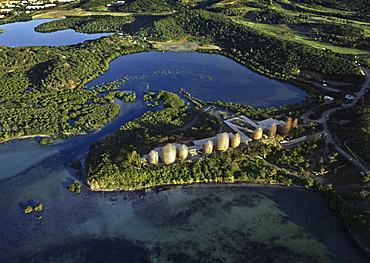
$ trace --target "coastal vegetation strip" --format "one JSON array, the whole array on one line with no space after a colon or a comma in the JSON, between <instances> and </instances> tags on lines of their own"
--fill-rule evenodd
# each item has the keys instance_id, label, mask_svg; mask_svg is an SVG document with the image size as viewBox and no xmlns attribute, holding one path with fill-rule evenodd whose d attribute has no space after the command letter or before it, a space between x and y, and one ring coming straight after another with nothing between
<instances>
[{"instance_id":1,"label":"coastal vegetation strip","mask_svg":"<svg viewBox=\"0 0 370 263\"><path fill-rule=\"evenodd\" d=\"M370 238L370 227L367 207L354 208L350 202L365 202L365 196L367 192L350 194L336 191L330 186L319 185L310 174L324 174L330 171L336 171L348 166L348 161L341 157L334 151L333 147L329 147L329 154L324 158L318 158L323 152L325 141L314 135L313 140L305 141L290 149L281 148L278 144L251 143L247 146L202 156L193 160L177 160L174 164L168 165L159 164L150 166L139 157L156 147L171 142L182 142L210 136L220 129L220 120L209 111L202 111L201 107L204 103L188 95L197 106L192 111L175 93L161 92L155 96L155 101L165 105L165 109L146 113L142 117L129 122L119 130L91 146L90 151L85 161L86 173L86 180L91 189L97 191L132 190L157 186L162 187L166 185L219 182L231 183L241 181L251 181L255 182L292 184L299 185L322 192L329 199L329 207L340 215L355 235L359 235L362 242L369 244ZM302 131L303 127L298 128L293 132L298 136L315 133L315 127L308 125ZM242 111L243 105L221 104L217 105L234 110ZM194 115L198 117L196 123L187 129L177 129L185 126ZM249 116L263 117L262 109L258 109L259 113L251 111ZM270 116L273 111L269 110Z\"/></svg>"},{"instance_id":2,"label":"coastal vegetation strip","mask_svg":"<svg viewBox=\"0 0 370 263\"><path fill-rule=\"evenodd\" d=\"M170 41L187 38L205 45L216 43L223 51L212 51L232 58L236 61L264 75L293 83L311 92L322 93L315 87L298 79L302 71L322 75L326 79L343 80L357 84L363 82L363 76L353 61L358 58L352 56L342 56L323 48L317 48L300 43L317 43L354 49L369 51L369 16L363 0L262 1L264 0L220 4L209 1L144 1L138 0L120 8L138 12L169 12L161 15L139 15L123 17L97 16L79 18L73 17L40 26L37 30L45 32L70 28L83 32L115 32L119 34L67 47L28 47L16 48L0 47L0 73L2 80L0 87L0 140L6 140L24 135L86 132L100 128L117 115L119 108L112 103L113 98L120 98L128 102L136 99L136 94L111 93L102 95L105 91L115 90L116 86L85 88L85 84L106 70L109 62L121 55L150 50L150 44L143 40ZM152 105L162 104L164 109L144 114L142 118L128 123L119 130L102 141L92 145L86 161L87 181L92 189L140 188L163 184L205 182L232 182L240 180L248 180L269 182L302 183L308 187L316 187L328 196L330 207L341 215L356 233L361 233L366 243L370 243L369 230L368 191L340 194L330 188L316 185L313 178L302 180L296 176L303 176L310 166L323 175L329 166L334 172L346 162L337 158L334 151L325 158L309 161L321 153L317 149L322 140L306 142L291 150L281 149L276 146L257 144L243 150L239 149L209 156L193 162L179 162L172 166L144 166L138 157L154 145L212 134L219 126L219 120L197 108L193 109L173 94L162 92L154 98L153 94L144 98L149 102L156 101ZM367 127L369 111L366 107L358 107L353 112L364 127L355 124L350 132L361 130L359 142L369 146ZM279 112L272 109L252 109L247 106L227 104L220 101L219 105L225 105L244 114L258 118L271 116ZM94 9L107 4L106 0L78 2L74 7L85 9ZM31 15L21 14L6 22L29 20ZM275 28L282 28L282 23L293 30L270 33ZM198 121L191 129L182 129L192 118ZM334 10L337 5L346 8L345 13ZM292 106L289 113L298 114L299 110ZM363 62L369 64L367 58L359 58ZM361 206L352 207L353 200ZM307 6L312 3L322 6ZM303 36L303 40L293 40ZM190 6L196 10L187 10Z\"/></svg>"},{"instance_id":3,"label":"coastal vegetation strip","mask_svg":"<svg viewBox=\"0 0 370 263\"><path fill-rule=\"evenodd\" d=\"M111 32L123 30L133 35L138 35L142 38L158 41L176 41L190 36L199 37L198 41L206 39L210 43L215 43L225 49L221 52L258 72L275 78L286 79L291 78L291 74L296 74L304 69L319 72L333 78L340 79L348 78L354 81L361 81L360 73L357 67L349 60L344 60L332 52L311 47L282 37L272 36L247 26L236 23L220 14L198 10L180 12L170 16L152 18L147 16L131 16L126 19L118 17L105 17L71 18L55 21L38 26L37 31L52 31L70 28L83 32ZM143 27L135 27L140 23Z\"/></svg>"},{"instance_id":4,"label":"coastal vegetation strip","mask_svg":"<svg viewBox=\"0 0 370 263\"><path fill-rule=\"evenodd\" d=\"M213 133L220 128L220 120L208 112L204 112L198 106L191 110L178 95L162 91L156 95L156 102L161 102L165 108L164 110L151 111L146 113L140 118L126 124L119 130L92 146L85 163L87 171L87 181L92 189L119 188L143 188L155 185L168 184L202 182L232 182L236 180L248 181L246 180L277 181L291 183L295 177L291 177L289 173L297 173L303 175L304 171L312 157L313 151L317 146L315 141L303 143L302 146L296 147L294 156L305 155L307 159L301 158L292 158L288 163L285 154L289 152L274 146L261 144L249 146L246 150L235 150L220 155L206 156L204 163L200 160L193 162L181 162L170 167L162 166L148 166L142 163L139 157L147 152L152 145L184 140L188 138L202 138ZM264 160L270 152L275 152L274 162L278 163L282 166L286 165L287 170L276 169ZM251 108L247 116L260 117L264 116L261 112L274 112L273 108L264 110ZM195 117L199 117L193 126L186 129L178 129ZM224 105L217 105L232 107L231 102ZM192 167L197 164L201 169ZM234 107L242 110L240 105ZM212 162L209 168L207 162ZM275 109L275 113L282 112ZM234 162L235 166L230 167ZM171 174L168 169L172 169ZM225 167L220 164L224 163Z\"/></svg>"},{"instance_id":5,"label":"coastal vegetation strip","mask_svg":"<svg viewBox=\"0 0 370 263\"><path fill-rule=\"evenodd\" d=\"M50 22L44 23L36 27L35 30L38 32L49 32L67 29L73 29L78 32L88 33L105 32L111 32L122 31L122 26L126 24L134 21L134 16L107 16L97 15L99 16L79 17L68 17L68 19L59 20L55 20Z\"/></svg>"},{"instance_id":6,"label":"coastal vegetation strip","mask_svg":"<svg viewBox=\"0 0 370 263\"><path fill-rule=\"evenodd\" d=\"M117 35L113 35L86 43L63 47L26 47L18 48L2 47L0 51L1 55L0 62L0 72L2 79L0 86L0 120L1 124L0 137L2 141L26 135L41 134L67 134L82 133L99 129L114 118L119 113L119 106L113 104L113 97L123 99L128 102L133 100L132 95L120 92L116 92L109 95L98 95L109 90L118 89L117 84L112 83L103 87L94 87L90 89L82 86L107 69L109 62L120 55L146 51L147 48L123 39Z\"/></svg>"}]
</instances>

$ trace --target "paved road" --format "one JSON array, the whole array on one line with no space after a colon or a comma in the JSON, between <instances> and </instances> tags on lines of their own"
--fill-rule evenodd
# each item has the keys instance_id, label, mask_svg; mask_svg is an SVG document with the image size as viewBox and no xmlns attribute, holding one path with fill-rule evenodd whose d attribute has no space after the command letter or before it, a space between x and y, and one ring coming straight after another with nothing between
<instances>
[{"instance_id":1,"label":"paved road","mask_svg":"<svg viewBox=\"0 0 370 263\"><path fill-rule=\"evenodd\" d=\"M312 84L318 87L319 88L323 89L330 92L340 92L340 90L338 89L327 86L325 86L319 83L312 81L305 80L305 82L311 83ZM342 83L342 85L346 85L344 84Z\"/></svg>"},{"instance_id":2,"label":"paved road","mask_svg":"<svg viewBox=\"0 0 370 263\"><path fill-rule=\"evenodd\" d=\"M295 145L299 143L309 139L310 138L312 137L309 136L304 136L291 140L287 141L283 141L280 143L284 146L288 146Z\"/></svg>"},{"instance_id":3,"label":"paved road","mask_svg":"<svg viewBox=\"0 0 370 263\"><path fill-rule=\"evenodd\" d=\"M327 121L331 114L340 109L344 108L353 107L364 95L366 91L370 86L370 69L361 66L360 68L366 77L365 81L362 86L359 92L355 93L356 97L352 102L347 104L343 103L340 107L332 108L324 111L320 118L315 120L310 120L308 117L312 110L309 111L302 115L305 122L310 121L323 124L323 133L326 133L326 146L330 143L335 145L335 148L338 152L341 155L345 158L351 161L353 165L354 165L361 170L366 172L370 170L360 162L356 160L356 158L349 154L338 146L333 139L327 125ZM326 147L324 155L327 151Z\"/></svg>"},{"instance_id":4,"label":"paved road","mask_svg":"<svg viewBox=\"0 0 370 263\"><path fill-rule=\"evenodd\" d=\"M355 101L354 99L353 102L349 104L344 104L341 106L345 108L354 106L357 102L357 101L363 97L365 93L367 88L369 88L370 82L370 69L366 68L361 66L360 68L365 75L366 77L365 82L364 82L360 91L356 93L353 94L356 95Z\"/></svg>"},{"instance_id":5,"label":"paved road","mask_svg":"<svg viewBox=\"0 0 370 263\"><path fill-rule=\"evenodd\" d=\"M352 164L356 166L358 168L365 172L368 171L369 171L369 169L363 165L358 161L351 155L344 151L344 150L337 146L335 146L336 151L342 156L348 160L352 162Z\"/></svg>"}]
</instances>

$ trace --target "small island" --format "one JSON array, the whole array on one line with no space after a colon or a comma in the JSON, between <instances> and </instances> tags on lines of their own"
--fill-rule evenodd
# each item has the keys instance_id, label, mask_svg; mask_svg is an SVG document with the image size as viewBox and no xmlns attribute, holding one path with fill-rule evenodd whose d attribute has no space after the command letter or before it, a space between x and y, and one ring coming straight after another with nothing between
<instances>
[{"instance_id":1,"label":"small island","mask_svg":"<svg viewBox=\"0 0 370 263\"><path fill-rule=\"evenodd\" d=\"M35 5L20 1L0 17L1 24L46 17L65 17L36 26L35 32L46 33L69 29L85 33L110 33L111 35L69 46L56 46L0 47L0 142L5 144L12 140L36 137L40 145L47 147L59 138L96 133L120 114L120 105L140 101L148 106L148 110L140 117L128 122L106 137L91 144L87 155L71 163L83 184L76 180L64 188L79 194L84 183L93 191L138 191L167 189L175 185L248 182L292 186L319 192L327 197L330 209L340 216L352 235L365 250L370 248L370 172L370 113L368 89L370 82L370 23L368 2L364 0L309 0L210 1L165 0L155 1L140 0L132 1L68 1ZM309 94L303 102L279 107L257 108L226 101L202 101L180 87L178 94L166 91L152 92L147 85L145 90L124 91L122 85L136 76L127 76L122 71L122 78L102 85L88 86L91 81L107 71L110 62L121 56L150 51L186 51L225 56L263 76L293 85ZM37 207L26 207L24 213L43 210L41 204ZM3 8L10 4L2 3Z\"/></svg>"}]
</instances>

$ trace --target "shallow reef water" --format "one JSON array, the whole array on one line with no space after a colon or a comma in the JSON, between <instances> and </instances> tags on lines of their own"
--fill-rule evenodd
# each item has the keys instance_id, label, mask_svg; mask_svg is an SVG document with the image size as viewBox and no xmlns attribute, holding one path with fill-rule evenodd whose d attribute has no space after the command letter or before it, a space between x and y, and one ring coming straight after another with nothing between
<instances>
[{"instance_id":1,"label":"shallow reef water","mask_svg":"<svg viewBox=\"0 0 370 263\"><path fill-rule=\"evenodd\" d=\"M148 110L143 101L121 105L121 111L118 117L96 133L74 137L42 147L35 141L14 141L7 145L0 145L0 263L31 262L152 262L157 263L186 262L239 262L336 262L369 262L338 219L328 208L326 199L316 193L296 188L273 185L243 184L200 184L184 186L155 188L151 190L124 192L92 192L84 185L80 194L70 193L66 187L75 180L82 180L68 164L77 158L81 158L87 153L90 144L100 140L128 121L140 116ZM222 56L191 53L172 53L151 52L124 56L112 62L108 71L95 80L90 85L105 83L131 75L121 89L141 92L167 90L176 92L183 87L198 99L215 101L221 100L261 107L277 106L302 101L307 94L293 86L277 82L258 75L233 61ZM33 205L43 204L43 211L24 214L22 210L28 205Z\"/></svg>"},{"instance_id":2,"label":"shallow reef water","mask_svg":"<svg viewBox=\"0 0 370 263\"><path fill-rule=\"evenodd\" d=\"M132 192L88 192L85 188L82 194L63 193L44 203L45 211L38 213L44 217L37 220L38 214L24 215L19 208L2 214L1 221L2 235L0 249L4 252L0 257L0 262L237 262L367 262L362 253L345 232L341 222L328 210L326 200L315 193L290 187L248 184L228 185L200 184L196 185Z\"/></svg>"}]
</instances>

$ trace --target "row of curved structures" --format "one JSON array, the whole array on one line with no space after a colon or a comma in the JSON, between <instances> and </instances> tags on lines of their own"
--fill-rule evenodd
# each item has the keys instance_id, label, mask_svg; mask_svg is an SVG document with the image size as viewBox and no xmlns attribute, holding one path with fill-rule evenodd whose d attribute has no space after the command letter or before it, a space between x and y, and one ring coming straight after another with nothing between
<instances>
[{"instance_id":1,"label":"row of curved structures","mask_svg":"<svg viewBox=\"0 0 370 263\"><path fill-rule=\"evenodd\" d=\"M234 134L225 132L216 136L202 140L199 146L199 142L194 146L188 146L184 144L169 143L162 147L152 150L148 155L143 157L151 164L158 164L160 161L166 165L171 164L175 162L177 158L184 160L190 155L194 155L194 153L199 153L200 151L206 154L211 154L214 150L218 152L224 152L231 148L235 148L239 146L241 142L241 137L239 133Z\"/></svg>"},{"instance_id":2,"label":"row of curved structures","mask_svg":"<svg viewBox=\"0 0 370 263\"><path fill-rule=\"evenodd\" d=\"M147 155L143 156L143 159L146 159L149 164L155 165L161 163L168 165L174 163L177 159L184 160L191 156L202 154L208 155L215 151L218 152L224 152L231 148L238 148L242 143L245 144L251 141L258 141L265 137L274 137L278 134L285 136L290 133L292 129L298 126L298 120L290 117L285 121L279 121L272 118L257 122L254 122L244 116L228 119L224 122L235 132L233 133L225 132L210 138L207 138L195 141L193 146L188 146L184 144L169 143L162 147L156 148Z\"/></svg>"}]
</instances>

